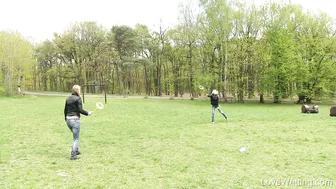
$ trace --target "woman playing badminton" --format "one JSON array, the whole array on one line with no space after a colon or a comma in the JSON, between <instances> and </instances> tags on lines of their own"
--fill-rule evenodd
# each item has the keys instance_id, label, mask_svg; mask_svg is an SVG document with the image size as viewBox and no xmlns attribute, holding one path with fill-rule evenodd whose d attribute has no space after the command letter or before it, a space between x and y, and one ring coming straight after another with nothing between
<instances>
[{"instance_id":1,"label":"woman playing badminton","mask_svg":"<svg viewBox=\"0 0 336 189\"><path fill-rule=\"evenodd\" d=\"M218 91L214 89L211 93L206 96L210 97L212 108L212 123L214 123L214 117L215 109L219 109L217 110L223 115L226 120L228 119L228 118L225 113L221 110L219 103L219 100Z\"/></svg>"},{"instance_id":2,"label":"woman playing badminton","mask_svg":"<svg viewBox=\"0 0 336 189\"><path fill-rule=\"evenodd\" d=\"M79 159L78 155L81 153L78 151L78 147L80 128L80 114L82 114L88 116L92 114L92 112L85 111L82 107L82 101L80 95L80 86L78 85L74 85L72 89L72 95L67 98L66 101L64 111L65 120L69 128L73 134L73 143L72 145L71 158L69 159L74 160Z\"/></svg>"}]
</instances>

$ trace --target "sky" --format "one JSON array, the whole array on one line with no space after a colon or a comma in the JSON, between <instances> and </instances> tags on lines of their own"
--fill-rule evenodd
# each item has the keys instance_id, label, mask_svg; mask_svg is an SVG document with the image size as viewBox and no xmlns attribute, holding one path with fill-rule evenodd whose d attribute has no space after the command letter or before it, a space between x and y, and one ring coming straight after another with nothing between
<instances>
[{"instance_id":1,"label":"sky","mask_svg":"<svg viewBox=\"0 0 336 189\"><path fill-rule=\"evenodd\" d=\"M35 42L39 42L47 39L52 40L54 32L61 33L73 23L84 21L95 21L107 28L111 28L114 25L127 25L132 27L138 23L147 25L151 30L158 30L161 23L164 28L171 27L178 23L179 7L179 3L189 3L193 0L3 0L0 4L0 30L18 31L24 36ZM320 10L327 13L332 17L336 19L336 12L334 8L336 4L336 0L291 0L293 3L300 4L306 9L313 11ZM258 5L272 1L276 2L278 0L245 0L249 3L254 3Z\"/></svg>"}]
</instances>

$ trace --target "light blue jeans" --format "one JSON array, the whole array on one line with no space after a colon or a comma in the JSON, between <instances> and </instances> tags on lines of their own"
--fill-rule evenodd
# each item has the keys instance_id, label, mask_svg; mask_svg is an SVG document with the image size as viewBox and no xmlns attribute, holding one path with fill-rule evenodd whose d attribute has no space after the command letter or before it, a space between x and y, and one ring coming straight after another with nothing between
<instances>
[{"instance_id":1,"label":"light blue jeans","mask_svg":"<svg viewBox=\"0 0 336 189\"><path fill-rule=\"evenodd\" d=\"M212 105L212 121L213 123L215 121L214 116L216 107L217 108L219 112L223 115L226 120L227 118L226 114L222 111L219 105L218 106Z\"/></svg>"},{"instance_id":2,"label":"light blue jeans","mask_svg":"<svg viewBox=\"0 0 336 189\"><path fill-rule=\"evenodd\" d=\"M80 120L78 119L67 119L67 122L66 120L69 129L70 129L73 134L73 139L72 150L71 155L74 156L78 150L78 146L80 130Z\"/></svg>"}]
</instances>

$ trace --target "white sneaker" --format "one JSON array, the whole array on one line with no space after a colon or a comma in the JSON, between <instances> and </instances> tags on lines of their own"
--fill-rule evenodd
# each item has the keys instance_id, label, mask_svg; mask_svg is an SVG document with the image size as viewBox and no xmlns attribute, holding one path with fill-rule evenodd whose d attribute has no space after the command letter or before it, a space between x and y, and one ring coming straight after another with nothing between
<instances>
[{"instance_id":1,"label":"white sneaker","mask_svg":"<svg viewBox=\"0 0 336 189\"><path fill-rule=\"evenodd\" d=\"M214 122L211 123L214 124Z\"/></svg>"}]
</instances>

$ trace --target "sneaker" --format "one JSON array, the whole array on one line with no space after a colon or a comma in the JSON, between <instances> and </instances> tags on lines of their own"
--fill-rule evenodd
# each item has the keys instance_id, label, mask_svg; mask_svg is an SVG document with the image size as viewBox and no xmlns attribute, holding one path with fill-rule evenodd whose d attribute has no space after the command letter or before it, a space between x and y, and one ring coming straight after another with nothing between
<instances>
[{"instance_id":1,"label":"sneaker","mask_svg":"<svg viewBox=\"0 0 336 189\"><path fill-rule=\"evenodd\" d=\"M69 159L72 160L76 160L81 158L77 156L73 156Z\"/></svg>"},{"instance_id":2,"label":"sneaker","mask_svg":"<svg viewBox=\"0 0 336 189\"><path fill-rule=\"evenodd\" d=\"M78 150L76 153L76 155L80 155L81 154Z\"/></svg>"},{"instance_id":3,"label":"sneaker","mask_svg":"<svg viewBox=\"0 0 336 189\"><path fill-rule=\"evenodd\" d=\"M214 122L211 123L214 124Z\"/></svg>"}]
</instances>

